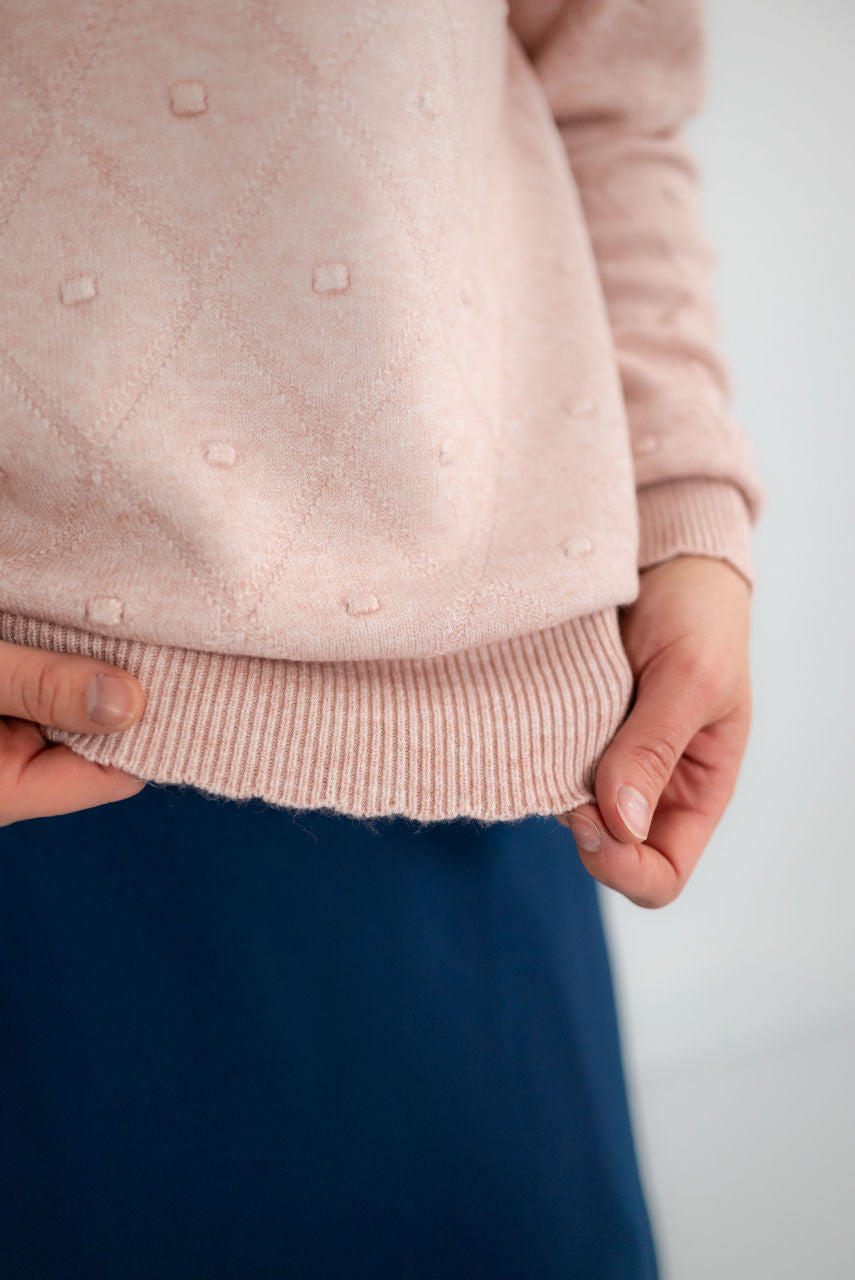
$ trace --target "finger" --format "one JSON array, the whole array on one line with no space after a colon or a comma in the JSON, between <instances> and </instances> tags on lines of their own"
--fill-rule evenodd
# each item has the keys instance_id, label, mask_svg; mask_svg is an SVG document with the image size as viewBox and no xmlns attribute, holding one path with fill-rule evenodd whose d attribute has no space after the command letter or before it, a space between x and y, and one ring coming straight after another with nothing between
<instances>
[{"instance_id":1,"label":"finger","mask_svg":"<svg viewBox=\"0 0 855 1280\"><path fill-rule=\"evenodd\" d=\"M87 760L66 746L48 746L31 722L11 719L5 722L3 733L3 750L0 756L0 793L2 797L1 826L29 818L54 816L128 798L145 788L146 782L113 766L106 766ZM39 750L35 745L36 736L42 744Z\"/></svg>"},{"instance_id":2,"label":"finger","mask_svg":"<svg viewBox=\"0 0 855 1280\"><path fill-rule=\"evenodd\" d=\"M626 896L638 906L653 908L669 904L682 892L733 794L747 738L747 721L737 715L700 731L685 750L658 802L646 841L632 844L617 840L608 830L598 805L583 805L559 819L573 831L581 861L595 879ZM586 824L577 825L579 817L594 821L602 838L598 849L586 848Z\"/></svg>"},{"instance_id":3,"label":"finger","mask_svg":"<svg viewBox=\"0 0 855 1280\"><path fill-rule=\"evenodd\" d=\"M619 841L637 843L646 839L657 804L689 742L720 713L717 694L706 671L695 656L672 646L651 661L641 674L634 704L598 763L595 784L596 800L609 831Z\"/></svg>"},{"instance_id":4,"label":"finger","mask_svg":"<svg viewBox=\"0 0 855 1280\"><path fill-rule=\"evenodd\" d=\"M636 905L648 907L659 907L671 902L680 893L681 883L675 866L656 849L644 842L635 845L616 840L608 831L598 807L594 805L584 805L573 811L573 821L563 815L558 819L571 830L580 859L590 875L606 887L622 894ZM590 849L585 845L589 822L600 832L599 845L596 849Z\"/></svg>"},{"instance_id":5,"label":"finger","mask_svg":"<svg viewBox=\"0 0 855 1280\"><path fill-rule=\"evenodd\" d=\"M138 718L145 706L145 695L140 684L132 674L120 668L83 655L58 653L0 641L0 715L15 717L71 731L104 733L126 728Z\"/></svg>"}]
</instances>

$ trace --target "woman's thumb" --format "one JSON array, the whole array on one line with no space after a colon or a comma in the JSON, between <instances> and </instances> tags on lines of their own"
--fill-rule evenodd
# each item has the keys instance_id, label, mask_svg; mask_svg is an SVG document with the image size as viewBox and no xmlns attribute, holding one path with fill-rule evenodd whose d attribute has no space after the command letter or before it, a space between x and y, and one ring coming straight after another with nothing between
<instances>
[{"instance_id":1,"label":"woman's thumb","mask_svg":"<svg viewBox=\"0 0 855 1280\"><path fill-rule=\"evenodd\" d=\"M686 667L681 661L665 655L646 668L639 682L636 699L629 713L600 760L595 781L597 804L610 833L620 841L636 843L646 839L657 804L687 745L710 717L703 688L698 681L687 679Z\"/></svg>"},{"instance_id":2,"label":"woman's thumb","mask_svg":"<svg viewBox=\"0 0 855 1280\"><path fill-rule=\"evenodd\" d=\"M145 703L145 695L137 679L127 671L81 655L62 654L7 642L0 642L0 715L18 718L70 731L87 732L107 732L129 727L140 715Z\"/></svg>"}]
</instances>

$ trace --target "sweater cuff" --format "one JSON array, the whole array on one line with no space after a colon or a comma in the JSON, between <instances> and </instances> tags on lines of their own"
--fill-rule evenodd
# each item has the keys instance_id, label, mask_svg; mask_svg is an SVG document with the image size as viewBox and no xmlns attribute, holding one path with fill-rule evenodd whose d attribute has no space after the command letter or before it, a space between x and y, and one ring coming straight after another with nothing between
<instances>
[{"instance_id":1,"label":"sweater cuff","mask_svg":"<svg viewBox=\"0 0 855 1280\"><path fill-rule=\"evenodd\" d=\"M642 570L681 554L707 555L724 559L743 575L753 592L755 580L752 521L747 503L739 487L730 481L703 477L691 477L663 481L640 487L636 490L639 522L638 570Z\"/></svg>"}]
</instances>

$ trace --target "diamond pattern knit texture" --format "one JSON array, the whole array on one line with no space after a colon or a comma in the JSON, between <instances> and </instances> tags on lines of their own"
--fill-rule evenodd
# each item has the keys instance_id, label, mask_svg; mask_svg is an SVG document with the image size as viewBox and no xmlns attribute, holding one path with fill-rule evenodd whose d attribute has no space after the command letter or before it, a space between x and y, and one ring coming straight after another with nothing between
<instances>
[{"instance_id":1,"label":"diamond pattern knit texture","mask_svg":"<svg viewBox=\"0 0 855 1280\"><path fill-rule=\"evenodd\" d=\"M398 0L128 1L4 0L0 48L0 639L95 655L133 670L148 694L143 719L124 734L76 734L44 727L46 737L146 778L284 805L435 820L467 815L489 821L560 811L591 799L595 765L628 708L633 678L619 638L618 608L636 598L639 570L683 552L722 557L753 586L752 533L767 501L748 434L734 418L714 303L714 254L703 225L700 177L681 130L704 103L704 13L696 0Z\"/></svg>"}]
</instances>

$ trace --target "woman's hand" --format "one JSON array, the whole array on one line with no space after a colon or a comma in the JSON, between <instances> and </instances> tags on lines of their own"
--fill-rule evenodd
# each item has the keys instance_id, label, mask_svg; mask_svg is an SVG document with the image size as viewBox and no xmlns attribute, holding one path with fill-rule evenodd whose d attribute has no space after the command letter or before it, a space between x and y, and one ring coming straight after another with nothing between
<instances>
[{"instance_id":1,"label":"woman's hand","mask_svg":"<svg viewBox=\"0 0 855 1280\"><path fill-rule=\"evenodd\" d=\"M0 827L24 819L62 814L130 797L144 788L145 781L112 766L105 766L87 760L64 745L49 745L35 723L86 733L110 732L127 728L141 715L146 697L137 679L124 670L89 657L57 653L0 641Z\"/></svg>"},{"instance_id":2,"label":"woman's hand","mask_svg":"<svg viewBox=\"0 0 855 1280\"><path fill-rule=\"evenodd\" d=\"M596 805L585 804L558 819L572 830L584 865L593 877L643 907L661 907L673 901L683 889L734 792L751 727L749 652L751 589L746 579L724 559L682 554L641 572L639 598L623 611L620 624L624 646L636 679L635 698L626 718L599 761L595 781ZM635 788L653 816L622 801L621 785ZM592 820L602 837L598 849L588 842Z\"/></svg>"}]
</instances>

